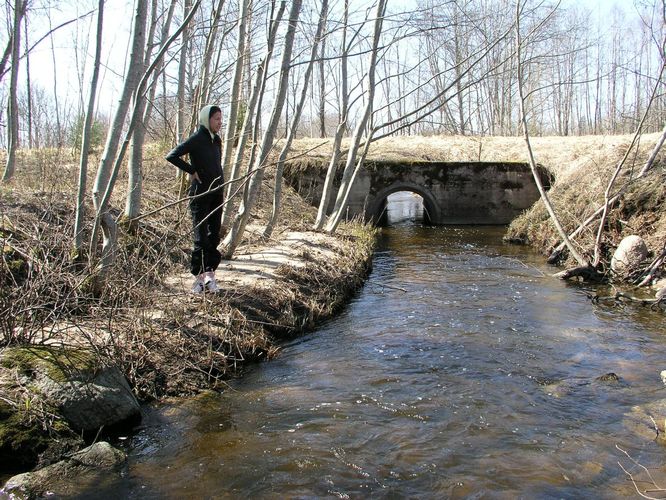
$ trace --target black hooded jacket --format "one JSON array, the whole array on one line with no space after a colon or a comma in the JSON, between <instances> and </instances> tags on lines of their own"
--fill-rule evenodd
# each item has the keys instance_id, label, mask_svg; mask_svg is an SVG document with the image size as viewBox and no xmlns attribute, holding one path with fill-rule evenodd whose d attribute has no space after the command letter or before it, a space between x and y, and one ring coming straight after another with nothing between
<instances>
[{"instance_id":1,"label":"black hooded jacket","mask_svg":"<svg viewBox=\"0 0 666 500\"><path fill-rule=\"evenodd\" d=\"M209 189L214 188L223 184L223 170L221 164L221 138L216 134L211 134L206 126L200 125L198 130L191 136L168 153L166 160L189 174L197 173L200 180L200 184L192 178L192 192L201 193ZM189 154L190 164L181 158L185 154Z\"/></svg>"}]
</instances>

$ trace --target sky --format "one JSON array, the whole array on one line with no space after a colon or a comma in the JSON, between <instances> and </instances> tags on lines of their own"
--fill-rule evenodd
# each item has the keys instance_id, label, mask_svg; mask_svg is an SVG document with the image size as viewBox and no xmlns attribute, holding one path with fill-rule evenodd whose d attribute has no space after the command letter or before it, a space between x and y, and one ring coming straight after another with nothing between
<instances>
[{"instance_id":1,"label":"sky","mask_svg":"<svg viewBox=\"0 0 666 500\"><path fill-rule=\"evenodd\" d=\"M89 83L94 53L94 40L97 17L94 13L87 16L85 22L73 23L57 31L51 39L47 38L31 53L30 60L32 84L46 89L48 93L58 92L61 107L77 107L80 100L84 102L89 91ZM105 4L104 21L104 38L100 79L100 87L98 91L99 110L107 114L113 109L122 84L122 75L125 71L127 48L133 17L133 0L107 0ZM71 1L56 1L49 12L42 9L31 14L28 36L30 44L49 31L49 16L51 27L70 20L97 8L97 0L75 0ZM614 4L629 10L633 9L633 0L561 0L564 6L582 5L592 10L600 19L605 19ZM77 47L82 47L88 43L87 56L84 61L77 53ZM84 92L83 98L80 92L80 70L85 65L82 81ZM367 3L367 0L351 0L352 7L360 2ZM403 6L416 0L403 0ZM25 70L20 78L25 83ZM389 0L390 7L397 0Z\"/></svg>"}]
</instances>

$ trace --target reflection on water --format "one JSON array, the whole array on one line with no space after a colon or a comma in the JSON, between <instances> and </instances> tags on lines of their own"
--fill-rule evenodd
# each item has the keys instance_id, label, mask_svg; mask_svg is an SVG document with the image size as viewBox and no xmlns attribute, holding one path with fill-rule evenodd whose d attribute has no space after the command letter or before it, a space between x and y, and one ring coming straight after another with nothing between
<instances>
[{"instance_id":1,"label":"reflection on water","mask_svg":"<svg viewBox=\"0 0 666 500\"><path fill-rule=\"evenodd\" d=\"M369 282L339 317L284 347L280 358L256 367L221 396L153 408L145 420L145 427L133 440L127 472L95 494L139 498L255 497L260 498L448 498L618 498L635 492L616 462L625 458L615 446L619 445L647 466L661 467L666 460L663 447L628 423L633 406L666 397L658 374L664 367L664 315L643 309L627 314L613 309L593 307L581 289L551 278L540 257L501 242L502 227L427 227L404 225L384 229ZM620 382L603 382L594 378L611 371L620 375Z\"/></svg>"}]
</instances>

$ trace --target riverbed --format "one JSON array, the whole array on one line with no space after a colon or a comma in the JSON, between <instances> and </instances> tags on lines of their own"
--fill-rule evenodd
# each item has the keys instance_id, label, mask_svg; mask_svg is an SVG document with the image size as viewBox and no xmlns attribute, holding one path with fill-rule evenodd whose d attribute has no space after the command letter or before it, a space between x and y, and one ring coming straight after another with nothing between
<instances>
[{"instance_id":1,"label":"riverbed","mask_svg":"<svg viewBox=\"0 0 666 500\"><path fill-rule=\"evenodd\" d=\"M633 305L623 307L592 304L587 295L596 291L556 280L540 255L501 242L505 227L487 226L428 227L415 222L397 223L382 230L369 280L339 316L285 346L272 362L256 365L221 394L147 408L142 430L125 441L130 457L122 476L110 475L96 491L81 494L136 498L318 498L520 498L618 498L635 492L618 462L631 466L619 447L645 466L661 468L666 461L666 447L630 423L633 407L666 398L659 374L666 366L663 354L666 343L664 313ZM613 372L617 377L596 378Z\"/></svg>"}]
</instances>

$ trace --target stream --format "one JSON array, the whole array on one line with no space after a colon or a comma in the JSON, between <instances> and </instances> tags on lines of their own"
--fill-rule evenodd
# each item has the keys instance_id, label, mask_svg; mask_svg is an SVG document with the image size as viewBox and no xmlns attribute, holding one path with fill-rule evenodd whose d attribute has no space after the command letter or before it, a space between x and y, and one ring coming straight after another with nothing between
<instances>
[{"instance_id":1,"label":"stream","mask_svg":"<svg viewBox=\"0 0 666 500\"><path fill-rule=\"evenodd\" d=\"M130 457L125 470L100 484L94 496L134 498L615 498L635 495L634 487L617 462L632 465L619 447L645 466L661 469L666 462L666 447L631 424L632 408L666 398L666 390L658 374L665 368L666 326L663 313L634 305L623 307L592 304L585 294L594 290L552 279L553 268L529 249L502 243L505 227L487 226L428 227L418 223L397 221L382 230L369 280L337 317L284 346L276 360L252 367L223 394L149 407L141 430L126 441ZM597 380L607 373L617 373L618 379Z\"/></svg>"}]
</instances>

